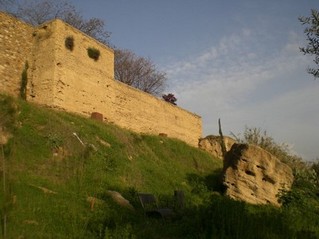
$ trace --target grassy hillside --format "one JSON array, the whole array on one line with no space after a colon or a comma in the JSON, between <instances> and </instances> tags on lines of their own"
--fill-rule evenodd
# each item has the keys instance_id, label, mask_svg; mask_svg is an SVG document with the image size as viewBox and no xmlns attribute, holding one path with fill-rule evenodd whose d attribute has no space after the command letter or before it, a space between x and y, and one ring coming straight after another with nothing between
<instances>
[{"instance_id":1,"label":"grassy hillside","mask_svg":"<svg viewBox=\"0 0 319 239\"><path fill-rule=\"evenodd\" d=\"M0 96L0 126L13 135L8 144L0 148L1 167L1 184L0 197L1 203L2 235L6 229L7 238L316 238L318 234L316 212L303 214L302 210L310 208L289 207L280 209L269 206L253 206L230 200L220 195L219 179L222 167L221 161L198 149L191 147L180 141L167 138L147 135L139 135L110 124L106 124L67 113L53 110ZM162 206L174 207L173 190L184 190L186 203L184 209L177 211L174 218L170 220L159 220L145 217L137 198L137 192L149 192L155 194ZM119 205L108 195L108 190L120 192L134 206L134 210Z\"/></svg>"},{"instance_id":2,"label":"grassy hillside","mask_svg":"<svg viewBox=\"0 0 319 239\"><path fill-rule=\"evenodd\" d=\"M59 112L2 97L1 104L2 122L9 118L6 128L10 130L14 136L4 148L7 172L6 182L7 186L6 198L8 218L7 229L8 235L14 239L21 235L30 238L47 238L88 237L91 229L93 236L99 228L89 224L98 224L106 218L105 212L112 213L124 213L119 217L133 216L131 211L115 212L113 208L114 204L107 196L107 190L116 190L130 200L136 207L136 192L151 192L161 199L168 201L172 196L175 189L184 190L189 204L196 205L203 204L206 199L193 191L199 191L208 184L212 189L222 165L220 160L216 160L206 153L191 147L182 142L166 138L146 135L139 135L112 125L105 124L63 112ZM95 197L109 202L96 206L92 211L87 201L87 197ZM5 198L1 189L1 198Z\"/></svg>"}]
</instances>

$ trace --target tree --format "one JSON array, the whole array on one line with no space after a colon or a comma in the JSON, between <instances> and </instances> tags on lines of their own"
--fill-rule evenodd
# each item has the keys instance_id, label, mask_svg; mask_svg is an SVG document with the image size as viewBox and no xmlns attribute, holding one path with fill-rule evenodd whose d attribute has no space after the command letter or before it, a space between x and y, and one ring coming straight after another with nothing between
<instances>
[{"instance_id":1,"label":"tree","mask_svg":"<svg viewBox=\"0 0 319 239\"><path fill-rule=\"evenodd\" d=\"M166 95L164 95L166 94L162 95L162 97L165 101L170 103L174 105L176 105L176 103L175 103L177 100L175 96L173 95L175 94L170 93Z\"/></svg>"},{"instance_id":2,"label":"tree","mask_svg":"<svg viewBox=\"0 0 319 239\"><path fill-rule=\"evenodd\" d=\"M319 158L317 158L315 162L312 163L311 167L314 172L316 180L316 182L318 189L319 190ZM318 194L319 192L318 190Z\"/></svg>"},{"instance_id":3,"label":"tree","mask_svg":"<svg viewBox=\"0 0 319 239\"><path fill-rule=\"evenodd\" d=\"M164 91L167 78L165 73L157 70L153 62L149 59L142 57L138 56L130 50L116 49L115 52L115 79L136 88L153 95L160 95Z\"/></svg>"},{"instance_id":4,"label":"tree","mask_svg":"<svg viewBox=\"0 0 319 239\"><path fill-rule=\"evenodd\" d=\"M101 42L107 45L110 33L104 29L105 22L98 18L84 19L80 12L67 0L57 0L53 1L49 0L23 0L22 2L17 0L1 0L4 1L0 6L1 8L11 12L12 14L30 24L36 26L45 22L49 20L58 18L64 21L83 32Z\"/></svg>"},{"instance_id":5,"label":"tree","mask_svg":"<svg viewBox=\"0 0 319 239\"><path fill-rule=\"evenodd\" d=\"M305 35L306 33L307 41L308 43L306 47L301 47L300 49L306 56L306 54L313 55L315 59L313 60L318 67L319 67L319 13L317 10L313 9L311 11L311 16L309 17L300 17L298 18L302 25L307 25L307 26L304 31ZM319 68L308 68L308 73L313 75L315 78L319 78Z\"/></svg>"}]
</instances>

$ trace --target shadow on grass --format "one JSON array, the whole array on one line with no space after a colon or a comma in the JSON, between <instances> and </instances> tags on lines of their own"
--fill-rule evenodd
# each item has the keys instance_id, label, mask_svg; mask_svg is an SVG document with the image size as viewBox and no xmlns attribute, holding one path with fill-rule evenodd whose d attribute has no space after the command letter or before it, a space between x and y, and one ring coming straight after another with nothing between
<instances>
[{"instance_id":1,"label":"shadow on grass","mask_svg":"<svg viewBox=\"0 0 319 239\"><path fill-rule=\"evenodd\" d=\"M192 174L187 174L187 180L189 184L193 187L193 191L192 192L211 191L220 192L218 193L223 193L222 178L222 169L216 169L210 174L206 176L202 176L197 174L191 173Z\"/></svg>"}]
</instances>

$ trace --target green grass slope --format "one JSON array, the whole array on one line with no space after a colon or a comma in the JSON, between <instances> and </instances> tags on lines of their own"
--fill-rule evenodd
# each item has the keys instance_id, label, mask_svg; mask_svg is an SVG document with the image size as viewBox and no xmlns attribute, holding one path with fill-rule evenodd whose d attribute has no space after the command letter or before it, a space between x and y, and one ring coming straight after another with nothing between
<instances>
[{"instance_id":1,"label":"green grass slope","mask_svg":"<svg viewBox=\"0 0 319 239\"><path fill-rule=\"evenodd\" d=\"M107 196L107 190L113 190L118 191L132 203L138 209L137 192L149 192L155 194L162 202L170 203L174 190L184 190L187 199L186 203L194 205L202 205L206 198L199 194L207 185L212 189L218 186L216 180L222 167L222 163L201 150L191 147L180 141L167 138L136 134L113 125L106 124L63 112L59 112L20 101L16 101L6 97L1 97L1 121L13 135L8 144L4 146L4 155L6 166L6 191L1 190L2 205L7 214L7 233L12 239L21 236L28 238L87 238L105 234L107 220L116 220L104 212L129 215L133 213L125 209L117 208L121 212L117 212L110 208L116 206ZM87 201L90 196L104 201L99 205L93 206ZM110 223L112 228L116 226L117 222ZM117 215L117 219L124 216Z\"/></svg>"},{"instance_id":2,"label":"green grass slope","mask_svg":"<svg viewBox=\"0 0 319 239\"><path fill-rule=\"evenodd\" d=\"M302 181L298 180L293 191L285 195L283 208L268 206L255 206L231 200L221 195L220 176L222 169L221 161L198 149L191 147L180 141L163 137L136 134L113 125L99 122L68 113L57 111L0 95L0 134L4 135L9 132L12 136L7 144L0 147L0 184L1 235L5 238L134 238L177 238L220 238L224 239L239 238L319 238L319 201L315 190ZM173 190L182 190L185 194L185 208L176 209L174 217L168 220L148 218L144 214L137 197L137 192L151 192L158 198L161 206L174 208L176 204L173 198ZM108 191L117 191L129 200L134 209L115 203Z\"/></svg>"}]
</instances>

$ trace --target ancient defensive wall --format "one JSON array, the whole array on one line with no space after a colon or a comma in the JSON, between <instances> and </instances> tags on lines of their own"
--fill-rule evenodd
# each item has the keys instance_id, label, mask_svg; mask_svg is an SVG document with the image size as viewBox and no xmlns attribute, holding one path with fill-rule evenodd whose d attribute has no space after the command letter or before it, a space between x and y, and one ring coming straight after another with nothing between
<instances>
[{"instance_id":1,"label":"ancient defensive wall","mask_svg":"<svg viewBox=\"0 0 319 239\"><path fill-rule=\"evenodd\" d=\"M163 133L171 137L180 139L193 146L198 146L198 140L202 135L202 124L201 117L146 93L115 80L114 79L114 54L113 50L58 19L43 24L35 28L5 13L0 12L0 91L18 97L21 87L22 71L27 70L27 100L33 102L55 108L88 116L93 112L98 112L104 115L104 120L139 133L158 134ZM99 50L100 54L97 60L88 57L88 48L93 48ZM67 46L66 39L73 39L73 49Z\"/></svg>"}]
</instances>

